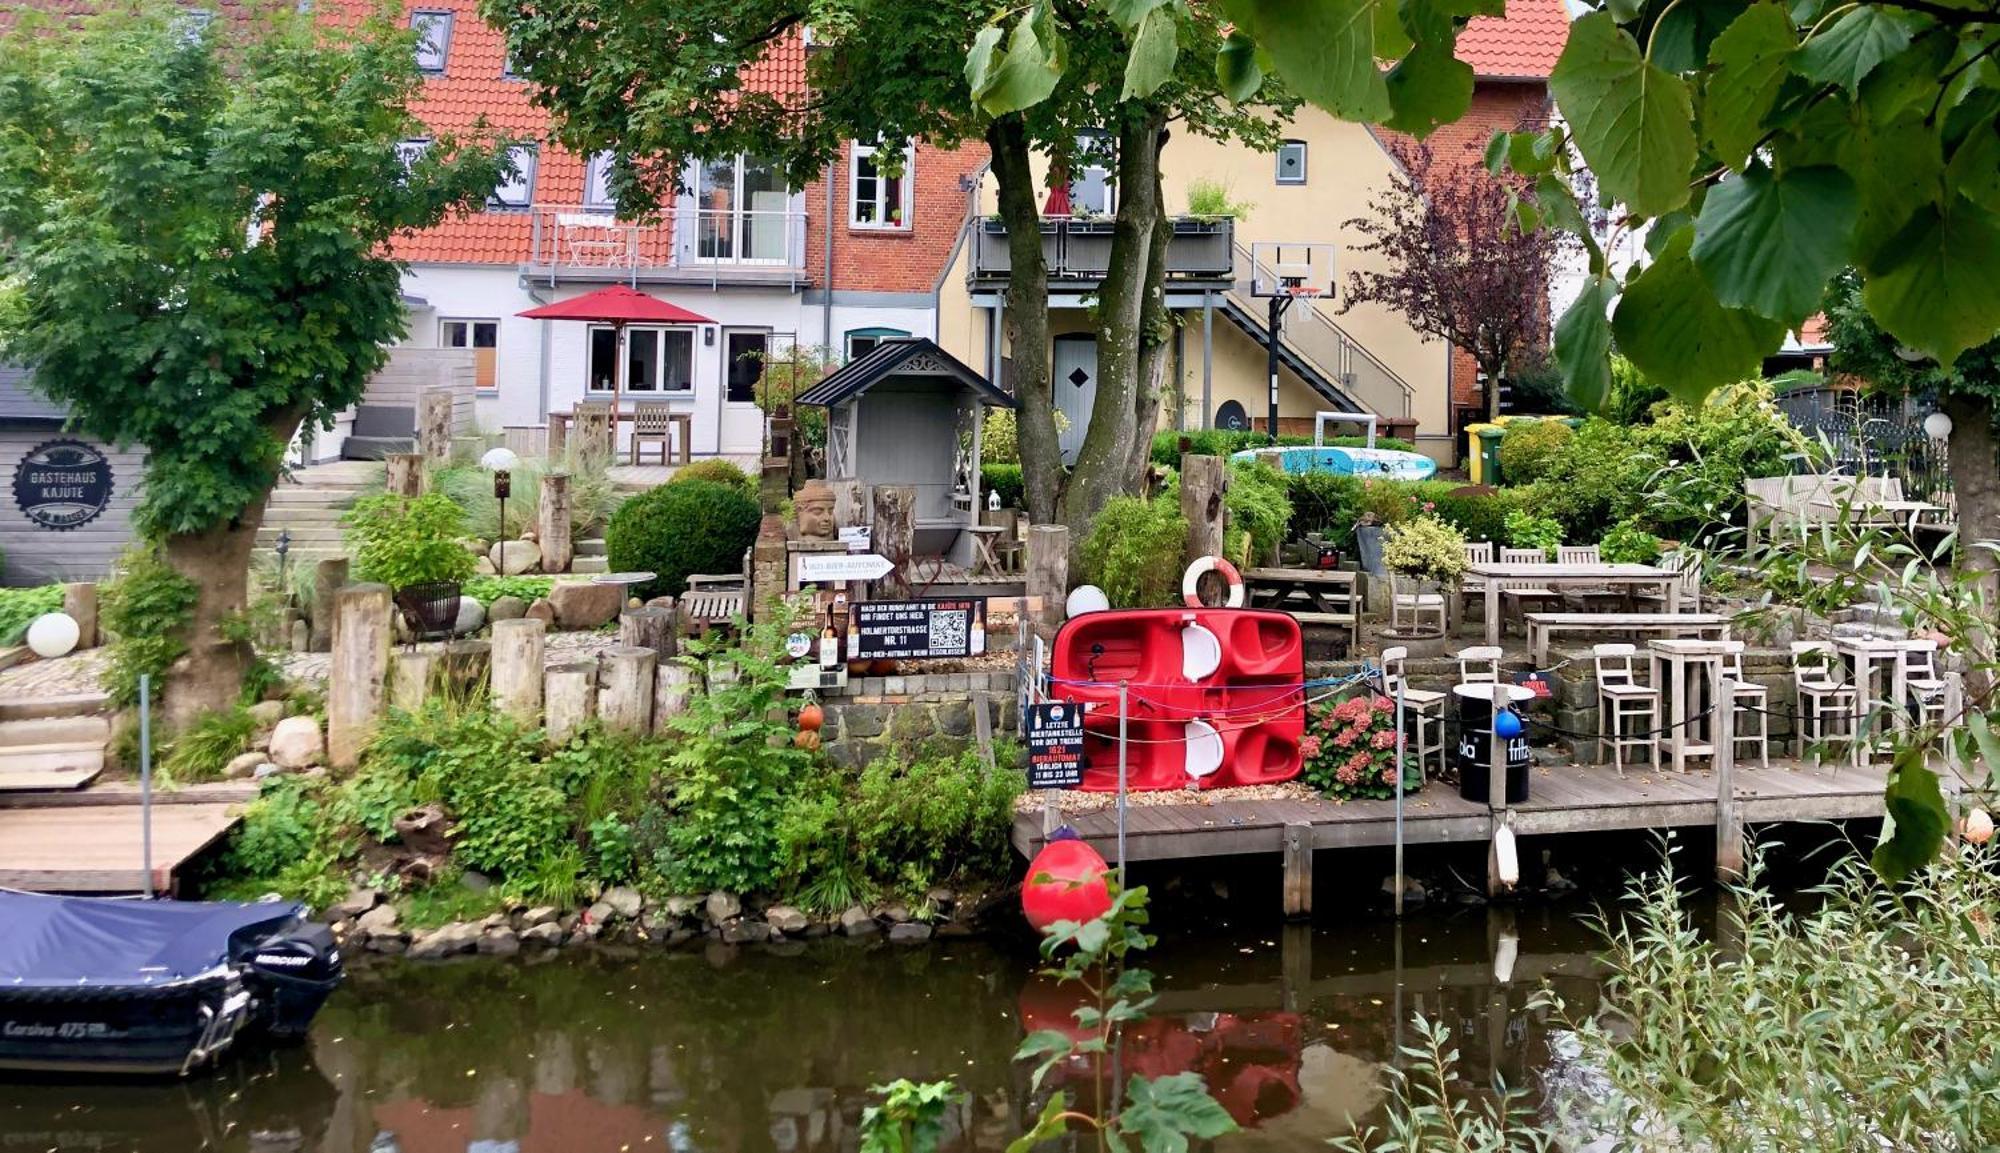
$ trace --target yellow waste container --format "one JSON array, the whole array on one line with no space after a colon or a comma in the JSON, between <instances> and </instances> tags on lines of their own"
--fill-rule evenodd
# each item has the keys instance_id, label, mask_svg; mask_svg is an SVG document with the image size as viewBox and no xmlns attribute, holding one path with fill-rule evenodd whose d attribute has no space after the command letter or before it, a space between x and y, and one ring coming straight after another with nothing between
<instances>
[{"instance_id":1,"label":"yellow waste container","mask_svg":"<svg viewBox=\"0 0 2000 1153\"><path fill-rule=\"evenodd\" d=\"M1470 450L1468 463L1470 479L1473 484L1498 485L1500 472L1498 450L1505 431L1498 423L1477 423L1466 426Z\"/></svg>"}]
</instances>

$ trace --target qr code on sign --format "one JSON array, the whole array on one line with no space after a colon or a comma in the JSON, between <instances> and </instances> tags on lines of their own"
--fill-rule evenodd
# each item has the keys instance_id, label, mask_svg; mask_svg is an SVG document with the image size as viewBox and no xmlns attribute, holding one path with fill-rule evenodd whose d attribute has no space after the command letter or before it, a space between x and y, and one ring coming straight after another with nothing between
<instances>
[{"instance_id":1,"label":"qr code on sign","mask_svg":"<svg viewBox=\"0 0 2000 1153\"><path fill-rule=\"evenodd\" d=\"M928 650L935 653L961 653L969 651L968 626L970 614L953 612L934 613L929 620Z\"/></svg>"}]
</instances>

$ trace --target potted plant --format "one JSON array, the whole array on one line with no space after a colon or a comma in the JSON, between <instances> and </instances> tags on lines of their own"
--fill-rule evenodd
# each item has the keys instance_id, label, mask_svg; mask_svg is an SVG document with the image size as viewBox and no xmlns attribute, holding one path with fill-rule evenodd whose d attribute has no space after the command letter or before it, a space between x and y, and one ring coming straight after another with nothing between
<instances>
[{"instance_id":1,"label":"potted plant","mask_svg":"<svg viewBox=\"0 0 2000 1153\"><path fill-rule=\"evenodd\" d=\"M1455 528L1428 512L1387 529L1383 544L1382 561L1392 573L1392 623L1400 622L1402 608L1408 605L1419 630L1424 613L1434 607L1442 631L1445 604L1444 587L1456 582L1466 566L1464 536ZM1414 581L1415 590L1407 595L1397 588L1396 576Z\"/></svg>"},{"instance_id":2,"label":"potted plant","mask_svg":"<svg viewBox=\"0 0 2000 1153\"><path fill-rule=\"evenodd\" d=\"M459 541L464 531L464 509L440 491L413 498L386 493L358 501L343 519L347 540L354 553L354 574L357 580L381 582L394 590L396 603L416 639L450 635L457 620L463 581L476 572L476 557Z\"/></svg>"}]
</instances>

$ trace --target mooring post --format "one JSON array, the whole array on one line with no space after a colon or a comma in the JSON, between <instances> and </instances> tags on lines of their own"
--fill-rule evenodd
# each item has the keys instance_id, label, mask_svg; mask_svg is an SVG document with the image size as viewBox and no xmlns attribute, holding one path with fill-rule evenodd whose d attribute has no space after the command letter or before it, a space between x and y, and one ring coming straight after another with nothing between
<instances>
[{"instance_id":1,"label":"mooring post","mask_svg":"<svg viewBox=\"0 0 2000 1153\"><path fill-rule=\"evenodd\" d=\"M1283 896L1284 916L1293 919L1309 919L1312 911L1312 890L1313 834L1310 822L1290 822L1283 828Z\"/></svg>"},{"instance_id":2,"label":"mooring post","mask_svg":"<svg viewBox=\"0 0 2000 1153\"><path fill-rule=\"evenodd\" d=\"M1295 923L1284 926L1281 932L1281 1005L1285 1012L1298 1012L1301 1006L1310 1001L1312 972L1312 927L1305 923Z\"/></svg>"},{"instance_id":3,"label":"mooring post","mask_svg":"<svg viewBox=\"0 0 2000 1153\"><path fill-rule=\"evenodd\" d=\"M1406 783L1403 776L1407 769L1407 741L1405 732L1406 702L1403 679L1398 678L1395 694L1395 716L1397 781L1394 796L1394 880L1393 913L1399 919L1404 915L1405 891L1404 791Z\"/></svg>"},{"instance_id":4,"label":"mooring post","mask_svg":"<svg viewBox=\"0 0 2000 1153\"><path fill-rule=\"evenodd\" d=\"M1490 898L1505 892L1506 885L1501 876L1498 842L1501 830L1507 826L1507 742L1496 733L1501 694L1496 684L1490 703L1487 732L1489 748L1488 778L1491 827L1489 839L1487 894Z\"/></svg>"},{"instance_id":5,"label":"mooring post","mask_svg":"<svg viewBox=\"0 0 2000 1153\"><path fill-rule=\"evenodd\" d=\"M1117 867L1120 886L1127 884L1127 867L1126 835L1128 796L1128 683L1122 679L1118 685L1118 767L1117 818Z\"/></svg>"},{"instance_id":6,"label":"mooring post","mask_svg":"<svg viewBox=\"0 0 2000 1153\"><path fill-rule=\"evenodd\" d=\"M1741 878L1744 872L1745 858L1742 823L1733 780L1735 765L1735 728L1734 705L1737 681L1725 677L1718 680L1714 704L1715 714L1711 727L1714 741L1713 761L1717 790L1716 831L1716 872L1719 880L1728 881Z\"/></svg>"}]
</instances>

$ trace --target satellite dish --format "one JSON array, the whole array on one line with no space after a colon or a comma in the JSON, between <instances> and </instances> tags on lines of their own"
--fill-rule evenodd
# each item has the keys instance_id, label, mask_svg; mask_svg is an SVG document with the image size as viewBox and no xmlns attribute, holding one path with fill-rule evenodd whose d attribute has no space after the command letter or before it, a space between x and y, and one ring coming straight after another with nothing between
<instances>
[{"instance_id":1,"label":"satellite dish","mask_svg":"<svg viewBox=\"0 0 2000 1153\"><path fill-rule=\"evenodd\" d=\"M1067 595L1065 607L1067 617L1074 618L1094 612L1108 611L1111 607L1106 594L1095 585L1079 585Z\"/></svg>"}]
</instances>

